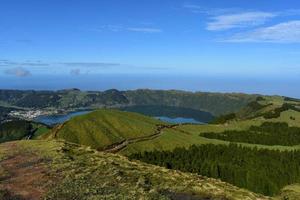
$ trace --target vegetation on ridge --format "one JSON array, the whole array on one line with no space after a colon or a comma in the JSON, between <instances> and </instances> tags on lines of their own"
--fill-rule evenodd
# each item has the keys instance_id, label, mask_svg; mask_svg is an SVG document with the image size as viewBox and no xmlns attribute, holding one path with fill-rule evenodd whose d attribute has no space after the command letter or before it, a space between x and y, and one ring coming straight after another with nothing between
<instances>
[{"instance_id":1,"label":"vegetation on ridge","mask_svg":"<svg viewBox=\"0 0 300 200\"><path fill-rule=\"evenodd\" d=\"M122 111L105 109L101 109L81 116L77 116L57 127L48 135L44 137L53 137L59 139L64 139L67 141L88 146L97 149L104 149L109 146L115 144L120 143L125 140L153 135L157 129L157 125L166 123L150 117L145 116L135 113L126 112Z\"/></svg>"},{"instance_id":2,"label":"vegetation on ridge","mask_svg":"<svg viewBox=\"0 0 300 200\"><path fill-rule=\"evenodd\" d=\"M0 194L2 200L6 194L7 199L3 200L10 200L17 197L27 200L32 200L43 199L47 200L68 199L79 199L83 200L94 199L106 199L110 200L125 199L132 199L167 200L184 198L189 199L226 200L239 200L243 199L248 200L265 200L270 198L247 191L217 180L193 174L170 170L163 168L139 162L131 162L125 157L116 154L102 153L88 148L55 141L21 141L10 143L0 144L0 169L4 173L0 173Z\"/></svg>"},{"instance_id":3,"label":"vegetation on ridge","mask_svg":"<svg viewBox=\"0 0 300 200\"><path fill-rule=\"evenodd\" d=\"M206 176L220 179L240 187L249 189L249 190L267 195L276 195L285 186L290 184L299 182L300 178L300 151L287 151L283 152L277 151L272 151L264 149L250 148L240 146L232 144L228 145L220 145L206 144L208 145L192 146L188 149L184 148L177 148L172 151L158 151L139 153L131 155L130 158L157 165L163 166L169 169L174 169L196 173Z\"/></svg>"},{"instance_id":4,"label":"vegetation on ridge","mask_svg":"<svg viewBox=\"0 0 300 200\"><path fill-rule=\"evenodd\" d=\"M213 139L223 140L233 142L239 142L255 144L272 145L278 145L289 146L300 145L300 127L289 127L287 123L264 122L261 126L252 126L247 130L229 130L219 133L211 132L201 133L200 136L208 138Z\"/></svg>"}]
</instances>

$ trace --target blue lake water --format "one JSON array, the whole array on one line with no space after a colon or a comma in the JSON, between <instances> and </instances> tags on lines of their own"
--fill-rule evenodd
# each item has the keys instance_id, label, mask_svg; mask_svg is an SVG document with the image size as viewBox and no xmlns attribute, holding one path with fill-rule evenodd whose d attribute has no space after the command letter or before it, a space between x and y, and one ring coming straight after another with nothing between
<instances>
[{"instance_id":1,"label":"blue lake water","mask_svg":"<svg viewBox=\"0 0 300 200\"><path fill-rule=\"evenodd\" d=\"M63 123L73 117L89 113L90 111L78 111L76 112L72 112L65 114L59 115L55 115L41 116L36 118L35 121L46 124L51 126L57 124Z\"/></svg>"},{"instance_id":2,"label":"blue lake water","mask_svg":"<svg viewBox=\"0 0 300 200\"><path fill-rule=\"evenodd\" d=\"M158 116L160 117L155 117L155 118L165 122L178 124L179 123L186 123L201 124L205 124L205 123L198 121L192 118L183 118L181 117L173 118L162 116Z\"/></svg>"},{"instance_id":3,"label":"blue lake water","mask_svg":"<svg viewBox=\"0 0 300 200\"><path fill-rule=\"evenodd\" d=\"M50 126L63 123L67 121L73 117L86 114L92 111L78 111L76 112L72 112L65 114L59 115L55 115L41 116L36 118L35 121L38 122L46 124ZM174 123L188 123L201 124L205 124L205 123L198 121L192 118L184 118L182 117L172 118L164 116L158 116L160 117L155 117L155 118L165 122Z\"/></svg>"}]
</instances>

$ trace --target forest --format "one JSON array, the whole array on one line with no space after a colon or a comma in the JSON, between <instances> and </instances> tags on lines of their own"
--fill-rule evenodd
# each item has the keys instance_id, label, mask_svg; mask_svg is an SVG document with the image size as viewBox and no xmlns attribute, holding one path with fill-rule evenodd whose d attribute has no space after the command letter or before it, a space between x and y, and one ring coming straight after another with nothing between
<instances>
[{"instance_id":1,"label":"forest","mask_svg":"<svg viewBox=\"0 0 300 200\"><path fill-rule=\"evenodd\" d=\"M272 196L278 194L281 188L292 183L299 182L300 178L300 151L275 151L263 149L244 147L236 144L224 145L219 145L207 144L205 145L196 146L194 145L187 149L183 148L177 148L172 151L158 151L139 153L131 155L129 159L135 159L152 164L161 166L172 169L195 173L208 177L217 178L243 188L259 193Z\"/></svg>"},{"instance_id":2,"label":"forest","mask_svg":"<svg viewBox=\"0 0 300 200\"><path fill-rule=\"evenodd\" d=\"M247 130L237 131L239 130L231 130L225 131L221 133L209 132L205 133L201 133L200 136L212 139L216 139L228 141L233 142L238 142L256 144L270 145L274 145L291 146L300 144L300 127L289 127L287 123L281 122L276 123L270 122L265 122L260 126L252 126Z\"/></svg>"},{"instance_id":3,"label":"forest","mask_svg":"<svg viewBox=\"0 0 300 200\"><path fill-rule=\"evenodd\" d=\"M19 140L25 137L27 137L31 135L35 131L33 126L32 123L24 120L19 120L15 121L11 121L0 124L0 143L8 141L17 140Z\"/></svg>"}]
</instances>

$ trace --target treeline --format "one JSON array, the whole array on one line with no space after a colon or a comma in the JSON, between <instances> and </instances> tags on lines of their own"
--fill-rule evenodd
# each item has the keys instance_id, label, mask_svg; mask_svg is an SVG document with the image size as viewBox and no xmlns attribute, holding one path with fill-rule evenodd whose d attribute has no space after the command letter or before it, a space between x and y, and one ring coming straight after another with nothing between
<instances>
[{"instance_id":1,"label":"treeline","mask_svg":"<svg viewBox=\"0 0 300 200\"><path fill-rule=\"evenodd\" d=\"M227 145L221 145L205 144L207 145L192 146L188 149L182 148L177 148L173 151L158 151L139 153L131 155L130 158L172 169L195 173L209 177L217 178L243 188L246 188L254 192L272 196L278 194L281 188L287 185L298 182L300 181L300 151L274 151L263 149L244 147L233 144Z\"/></svg>"},{"instance_id":2,"label":"treeline","mask_svg":"<svg viewBox=\"0 0 300 200\"><path fill-rule=\"evenodd\" d=\"M212 139L216 139L228 141L233 142L238 142L256 144L270 145L274 145L291 146L300 144L300 128L296 127L289 127L287 123L280 123L266 122L259 126L252 126L247 130L240 131L236 130L231 130L225 131L221 133L209 132L205 133L201 133L200 136Z\"/></svg>"},{"instance_id":3,"label":"treeline","mask_svg":"<svg viewBox=\"0 0 300 200\"><path fill-rule=\"evenodd\" d=\"M7 122L0 124L0 143L9 141L18 140L31 135L35 130L31 122L30 122L23 120L16 120L18 121L13 121Z\"/></svg>"}]
</instances>

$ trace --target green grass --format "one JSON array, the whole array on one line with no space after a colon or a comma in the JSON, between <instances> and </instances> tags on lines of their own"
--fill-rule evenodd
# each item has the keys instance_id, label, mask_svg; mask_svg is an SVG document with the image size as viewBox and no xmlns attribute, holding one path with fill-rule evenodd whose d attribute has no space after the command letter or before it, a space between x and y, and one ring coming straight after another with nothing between
<instances>
[{"instance_id":1,"label":"green grass","mask_svg":"<svg viewBox=\"0 0 300 200\"><path fill-rule=\"evenodd\" d=\"M55 138L64 139L70 142L81 144L93 147L91 148L101 149L115 143L118 143L126 139L139 138L137 137L148 136L154 134L156 129L156 124L165 124L158 120L135 113L125 112L114 110L103 109L84 115L75 117L63 124L62 129L61 127L57 133L57 137Z\"/></svg>"},{"instance_id":2,"label":"green grass","mask_svg":"<svg viewBox=\"0 0 300 200\"><path fill-rule=\"evenodd\" d=\"M97 149L103 149L108 146L121 142L127 139L131 139L146 136L153 135L155 132L157 124L162 124L163 122L143 115L115 110L102 109L85 115L75 117L65 123L61 129L57 133L57 138L84 145ZM300 117L298 119L299 112L293 111L287 111L282 113L280 118L267 120L262 117L246 120L237 120L224 124L219 124L215 125L211 124L205 125L182 125L178 127L170 129L164 129L161 135L153 139L130 144L119 153L126 155L139 152L155 150L171 150L177 147L188 147L195 144L229 144L229 142L215 139L210 139L199 136L200 133L209 132L215 132L220 133L226 130L246 130L253 126L260 126L263 122L270 121L285 121L292 125L299 125L298 121ZM290 150L299 149L300 146L274 146L240 143L245 146L271 149ZM291 120L290 118L291 112L294 117L295 115L296 120Z\"/></svg>"},{"instance_id":3,"label":"green grass","mask_svg":"<svg viewBox=\"0 0 300 200\"><path fill-rule=\"evenodd\" d=\"M144 141L130 144L124 149L120 152L121 154L128 155L139 152L158 150L172 150L178 147L188 147L192 145L209 144L225 144L229 146L230 142L216 139L211 139L200 136L200 133L215 132L220 133L226 130L247 130L251 126L260 126L263 122L262 120L256 119L255 120L235 121L227 124L219 125L210 125L212 124L204 125L182 125L173 129L165 129L162 134L158 137L152 140ZM264 148L272 150L279 150L283 151L286 150L291 151L296 149L300 149L300 145L293 146L289 146L273 145L275 146L253 144L241 143L237 143L244 146L251 147Z\"/></svg>"},{"instance_id":4,"label":"green grass","mask_svg":"<svg viewBox=\"0 0 300 200\"><path fill-rule=\"evenodd\" d=\"M50 130L47 126L40 124L35 124L32 126L38 129L34 132L34 135L32 139L37 139L48 133Z\"/></svg>"},{"instance_id":5,"label":"green grass","mask_svg":"<svg viewBox=\"0 0 300 200\"><path fill-rule=\"evenodd\" d=\"M177 147L188 147L195 144L229 144L229 142L215 139L210 139L199 136L202 132L213 132L220 133L227 130L236 130L240 131L249 129L252 126L259 126L265 122L286 122L291 126L300 126L300 112L292 110L285 111L281 113L280 117L276 118L266 119L259 115L268 112L282 106L285 103L295 103L297 102L285 101L283 97L277 96L265 96L256 102L264 106L257 106L260 110L255 111L255 115L253 115L242 109L241 115L245 114L253 116L258 115L259 117L255 117L250 119L238 119L229 121L224 124L192 125L184 125L171 129L164 129L161 135L153 139L129 144L129 145L119 153L129 155L133 153L154 150L171 150ZM76 117L65 123L62 129L58 131L57 137L75 143L83 144L98 149L102 149L110 145L118 143L125 140L144 136L151 135L155 132L156 124L160 124L161 122L152 118L137 114L127 112L123 112L115 110L101 110L82 116ZM300 146L274 146L240 143L245 146L271 149L276 150L290 150L299 149ZM241 118L247 118L245 115Z\"/></svg>"},{"instance_id":6,"label":"green grass","mask_svg":"<svg viewBox=\"0 0 300 200\"><path fill-rule=\"evenodd\" d=\"M150 199L170 199L170 195L184 195L187 197L197 197L200 199L204 199L208 198L212 200L217 199L239 200L243 199L248 200L257 199L264 200L270 198L247 191L215 179L203 177L198 175L171 170L135 161L130 161L125 157L116 154L102 153L88 148L57 141L45 141L38 140L34 141L23 141L15 142L14 145L7 143L0 145L0 152L4 152L11 157L18 155L25 155L31 157L36 157L45 162L47 176L44 177L45 184L41 185L46 191L43 195L43 199L51 200L62 199ZM25 165L20 165L20 167L30 164L35 168L35 163L29 163ZM13 151L9 150L13 145ZM4 160L0 157L0 163ZM0 182L0 186L5 182Z\"/></svg>"},{"instance_id":7,"label":"green grass","mask_svg":"<svg viewBox=\"0 0 300 200\"><path fill-rule=\"evenodd\" d=\"M300 127L300 112L299 112L292 110L289 110L282 112L279 118L272 119L269 121L278 122L284 122L288 123L291 127L292 126ZM291 118L291 117L295 119L294 120L292 119Z\"/></svg>"},{"instance_id":8,"label":"green grass","mask_svg":"<svg viewBox=\"0 0 300 200\"><path fill-rule=\"evenodd\" d=\"M279 197L280 198L286 200L298 200L300 196L300 184L292 184L294 185L290 185L283 188Z\"/></svg>"}]
</instances>

